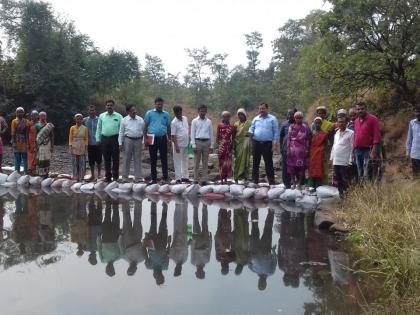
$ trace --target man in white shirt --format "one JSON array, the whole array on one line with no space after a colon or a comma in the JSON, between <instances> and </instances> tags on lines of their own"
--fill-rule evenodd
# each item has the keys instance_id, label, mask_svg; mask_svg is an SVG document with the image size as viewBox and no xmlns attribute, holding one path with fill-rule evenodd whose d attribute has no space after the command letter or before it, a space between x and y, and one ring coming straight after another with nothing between
<instances>
[{"instance_id":1,"label":"man in white shirt","mask_svg":"<svg viewBox=\"0 0 420 315\"><path fill-rule=\"evenodd\" d=\"M207 182L208 174L208 157L210 152L213 148L213 128L212 123L210 119L206 118L207 110L207 105L199 105L198 110L198 117L192 120L191 129L191 144L193 149L194 155L194 178L195 182L199 182L199 173L200 159L202 162L202 166L203 170L202 175L202 184L205 184Z\"/></svg>"},{"instance_id":2,"label":"man in white shirt","mask_svg":"<svg viewBox=\"0 0 420 315\"><path fill-rule=\"evenodd\" d=\"M182 116L182 106L176 105L173 109L175 116L171 123L171 139L173 143L173 157L175 172L175 178L178 183L185 182L189 182L188 161L188 154L187 150L189 142L189 127L187 118L184 116Z\"/></svg>"},{"instance_id":3,"label":"man in white shirt","mask_svg":"<svg viewBox=\"0 0 420 315\"><path fill-rule=\"evenodd\" d=\"M344 194L348 187L347 176L348 178L348 168L352 163L352 154L354 138L354 132L347 128L347 120L343 117L339 117L337 121L338 125L338 129L334 136L334 143L332 148L330 161L332 161L340 195L342 198Z\"/></svg>"},{"instance_id":4,"label":"man in white shirt","mask_svg":"<svg viewBox=\"0 0 420 315\"><path fill-rule=\"evenodd\" d=\"M136 109L134 105L128 105L126 108L128 115L122 119L120 127L118 139L120 150L124 151L123 164L123 181L128 181L128 177L130 170L130 163L133 158L134 170L135 181L137 182L141 180L142 164L142 149L143 137L144 121L141 117L137 115Z\"/></svg>"}]
</instances>

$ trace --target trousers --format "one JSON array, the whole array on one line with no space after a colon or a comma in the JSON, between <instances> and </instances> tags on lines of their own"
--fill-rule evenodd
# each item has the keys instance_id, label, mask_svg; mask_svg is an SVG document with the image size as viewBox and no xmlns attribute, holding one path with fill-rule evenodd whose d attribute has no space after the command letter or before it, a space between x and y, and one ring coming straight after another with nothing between
<instances>
[{"instance_id":1,"label":"trousers","mask_svg":"<svg viewBox=\"0 0 420 315\"><path fill-rule=\"evenodd\" d=\"M105 177L107 181L111 181L111 176L115 182L119 177L119 152L118 135L114 135L107 137L102 135L101 143L102 147L102 151L105 163ZM111 162L112 164L112 170L111 167Z\"/></svg>"},{"instance_id":2,"label":"trousers","mask_svg":"<svg viewBox=\"0 0 420 315\"><path fill-rule=\"evenodd\" d=\"M274 183L274 171L273 160L272 141L257 141L253 140L253 163L252 176L254 183L259 183L259 168L261 157L263 157L268 181L270 184Z\"/></svg>"},{"instance_id":3,"label":"trousers","mask_svg":"<svg viewBox=\"0 0 420 315\"><path fill-rule=\"evenodd\" d=\"M149 151L151 163L151 177L153 181L157 181L157 162L158 150L159 152L160 158L162 166L162 176L164 181L168 180L168 169L167 156L168 152L167 147L167 135L163 136L154 136L154 144L149 146Z\"/></svg>"},{"instance_id":4,"label":"trousers","mask_svg":"<svg viewBox=\"0 0 420 315\"><path fill-rule=\"evenodd\" d=\"M175 173L175 178L176 180L187 179L189 178L188 165L189 158L188 156L187 147L179 147L180 152L178 153L176 152L175 147L173 144L173 158Z\"/></svg>"},{"instance_id":5,"label":"trousers","mask_svg":"<svg viewBox=\"0 0 420 315\"><path fill-rule=\"evenodd\" d=\"M359 180L367 180L368 178L369 159L370 155L370 148L355 148L355 157L358 173Z\"/></svg>"},{"instance_id":6,"label":"trousers","mask_svg":"<svg viewBox=\"0 0 420 315\"><path fill-rule=\"evenodd\" d=\"M21 162L23 165L25 174L27 173L28 169L28 162L27 153L17 152L14 153L15 161L15 171L16 171L20 172L20 168Z\"/></svg>"},{"instance_id":7,"label":"trousers","mask_svg":"<svg viewBox=\"0 0 420 315\"><path fill-rule=\"evenodd\" d=\"M208 159L210 151L210 145L211 147L210 140L201 141L200 140L196 141L196 147L194 151L194 180L198 182L200 178L199 176L200 160L202 163L202 181L207 181L208 179Z\"/></svg>"},{"instance_id":8,"label":"trousers","mask_svg":"<svg viewBox=\"0 0 420 315\"><path fill-rule=\"evenodd\" d=\"M334 165L334 173L336 178L338 189L341 197L342 196L343 196L346 191L348 187L348 183L347 179L348 175L348 167L346 166L338 165Z\"/></svg>"},{"instance_id":9,"label":"trousers","mask_svg":"<svg viewBox=\"0 0 420 315\"><path fill-rule=\"evenodd\" d=\"M287 189L290 189L291 187L291 177L287 170L287 154L288 153L284 152L282 154L282 179L284 184Z\"/></svg>"},{"instance_id":10,"label":"trousers","mask_svg":"<svg viewBox=\"0 0 420 315\"><path fill-rule=\"evenodd\" d=\"M131 139L127 137L124 137L123 148L124 146L123 165L123 178L128 180L129 171L130 173L130 168L131 160L133 160L134 168L134 174L135 180L139 180L142 176L142 150L143 152L142 145L143 147L142 140L144 138L135 139Z\"/></svg>"}]
</instances>

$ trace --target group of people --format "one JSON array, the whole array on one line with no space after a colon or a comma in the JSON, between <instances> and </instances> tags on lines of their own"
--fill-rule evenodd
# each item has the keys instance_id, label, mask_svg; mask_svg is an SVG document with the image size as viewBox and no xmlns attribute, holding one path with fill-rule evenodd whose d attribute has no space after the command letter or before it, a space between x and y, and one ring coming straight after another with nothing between
<instances>
[{"instance_id":1,"label":"group of people","mask_svg":"<svg viewBox=\"0 0 420 315\"><path fill-rule=\"evenodd\" d=\"M101 176L102 157L105 162L105 181L128 181L132 160L134 168L134 182L143 180L142 168L143 148L150 150L151 184L158 181L157 172L158 152L161 162L163 182L168 182L168 145L172 143L174 169L176 183L190 182L188 149L191 145L194 155L194 179L196 183L206 184L208 180L208 158L213 149L217 152L219 163L219 178L223 184L233 177L235 182L250 180L258 184L261 157L264 161L267 179L270 185L275 184L273 153L278 151L282 156L282 178L286 188L299 188L305 184L311 187L335 183L343 195L351 181L363 181L380 178L382 174L381 162L385 157L383 139L378 118L368 113L365 102L359 102L348 111L341 109L334 115L329 115L326 106L319 106L316 110L316 116L311 124L305 122L303 113L289 108L286 121L279 125L277 118L269 113L267 103L259 104L259 114L250 121L244 108L237 109L237 121L231 124L231 113L223 111L214 137L212 121L208 118L206 105L198 105L198 116L191 121L191 127L179 104L173 107L174 119L164 108L164 100L157 96L154 108L146 112L144 119L138 115L134 105L127 106L125 118L114 110L115 102L109 99L105 105L107 111L97 116L95 106L90 106L88 118L79 113L74 116L75 124L69 130L69 146L72 159L73 178L79 181L83 180L86 172L86 154L90 168L91 180ZM24 116L24 109L19 107L10 127L15 158L15 168L19 171L22 162L25 173L47 176L54 143L54 126L46 121L47 116L45 112L32 111L28 121ZM420 108L416 108L417 118L410 122L407 140L407 154L412 160L413 172L416 177L420 171L420 113ZM123 152L122 180L119 177L120 152ZM0 118L0 134L4 133L8 124ZM250 178L249 173L252 154L252 173Z\"/></svg>"},{"instance_id":2,"label":"group of people","mask_svg":"<svg viewBox=\"0 0 420 315\"><path fill-rule=\"evenodd\" d=\"M25 174L36 175L47 177L49 173L51 156L54 148L54 125L48 122L46 112L39 112L34 110L29 114L29 119L25 118L25 109L19 106L16 110L16 116L11 123L11 142L14 154L15 170L19 172L22 165ZM0 168L1 170L3 151L3 144L1 136L5 134L8 128L8 125L4 118L0 116Z\"/></svg>"}]
</instances>

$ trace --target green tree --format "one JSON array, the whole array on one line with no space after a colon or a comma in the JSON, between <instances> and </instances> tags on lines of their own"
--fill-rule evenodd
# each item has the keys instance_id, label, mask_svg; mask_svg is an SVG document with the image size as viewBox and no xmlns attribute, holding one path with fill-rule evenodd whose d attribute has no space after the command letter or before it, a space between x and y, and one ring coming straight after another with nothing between
<instances>
[{"instance_id":1,"label":"green tree","mask_svg":"<svg viewBox=\"0 0 420 315\"><path fill-rule=\"evenodd\" d=\"M209 51L204 47L200 49L195 48L193 49L186 49L187 54L191 59L191 63L187 67L187 74L184 78L186 86L192 91L194 104L198 104L206 101L209 94L210 82L210 78L208 74L209 58Z\"/></svg>"},{"instance_id":2,"label":"green tree","mask_svg":"<svg viewBox=\"0 0 420 315\"><path fill-rule=\"evenodd\" d=\"M259 50L263 47L263 43L262 34L258 32L254 31L249 34L245 34L246 44L248 48L246 52L247 57L248 61L248 65L247 69L252 77L255 78L257 75L258 66L260 62L259 59L259 54L260 54Z\"/></svg>"}]
</instances>

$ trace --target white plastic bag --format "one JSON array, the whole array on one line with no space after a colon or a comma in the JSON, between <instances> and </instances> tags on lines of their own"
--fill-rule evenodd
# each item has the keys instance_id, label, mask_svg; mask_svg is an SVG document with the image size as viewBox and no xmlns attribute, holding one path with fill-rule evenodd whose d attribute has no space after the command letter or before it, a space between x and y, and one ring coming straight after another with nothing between
<instances>
[{"instance_id":1,"label":"white plastic bag","mask_svg":"<svg viewBox=\"0 0 420 315\"><path fill-rule=\"evenodd\" d=\"M267 194L268 199L272 200L275 199L279 199L281 194L286 190L283 188L278 187L274 187L269 190Z\"/></svg>"},{"instance_id":2,"label":"white plastic bag","mask_svg":"<svg viewBox=\"0 0 420 315\"><path fill-rule=\"evenodd\" d=\"M36 177L30 177L29 184L33 186L37 186L41 184L42 180L43 180L42 177L38 176L34 176Z\"/></svg>"},{"instance_id":3,"label":"white plastic bag","mask_svg":"<svg viewBox=\"0 0 420 315\"><path fill-rule=\"evenodd\" d=\"M253 197L255 193L256 189L254 188L250 188L246 187L248 188L244 188L242 195L243 200L244 199L248 199Z\"/></svg>"},{"instance_id":4,"label":"white plastic bag","mask_svg":"<svg viewBox=\"0 0 420 315\"><path fill-rule=\"evenodd\" d=\"M213 189L213 193L220 194L226 194L224 193L229 192L229 186L227 185L214 185Z\"/></svg>"},{"instance_id":5,"label":"white plastic bag","mask_svg":"<svg viewBox=\"0 0 420 315\"><path fill-rule=\"evenodd\" d=\"M111 191L113 189L118 187L118 182L114 181L110 183L105 187L104 191Z\"/></svg>"},{"instance_id":6,"label":"white plastic bag","mask_svg":"<svg viewBox=\"0 0 420 315\"><path fill-rule=\"evenodd\" d=\"M152 184L150 185L145 188L145 192L147 193L151 193L158 192L159 188L160 188L159 184Z\"/></svg>"},{"instance_id":7,"label":"white plastic bag","mask_svg":"<svg viewBox=\"0 0 420 315\"><path fill-rule=\"evenodd\" d=\"M246 188L242 185L234 184L230 186L230 191L229 189L230 194L234 197L241 196L243 194L243 190Z\"/></svg>"},{"instance_id":8,"label":"white plastic bag","mask_svg":"<svg viewBox=\"0 0 420 315\"><path fill-rule=\"evenodd\" d=\"M255 190L254 199L259 200L268 198L267 197L267 196L269 189L268 187L260 187Z\"/></svg>"},{"instance_id":9,"label":"white plastic bag","mask_svg":"<svg viewBox=\"0 0 420 315\"><path fill-rule=\"evenodd\" d=\"M70 187L72 189L70 190L76 191L80 190L80 187L84 184L80 182L78 182L74 184Z\"/></svg>"},{"instance_id":10,"label":"white plastic bag","mask_svg":"<svg viewBox=\"0 0 420 315\"><path fill-rule=\"evenodd\" d=\"M8 177L7 180L9 182L17 182L18 180L21 176L17 171L12 172Z\"/></svg>"},{"instance_id":11,"label":"white plastic bag","mask_svg":"<svg viewBox=\"0 0 420 315\"><path fill-rule=\"evenodd\" d=\"M8 175L1 173L0 174L0 184L2 184L6 182L8 177Z\"/></svg>"},{"instance_id":12,"label":"white plastic bag","mask_svg":"<svg viewBox=\"0 0 420 315\"><path fill-rule=\"evenodd\" d=\"M80 188L80 190L84 192L93 190L94 188L94 183L85 183L87 184L83 184Z\"/></svg>"},{"instance_id":13,"label":"white plastic bag","mask_svg":"<svg viewBox=\"0 0 420 315\"><path fill-rule=\"evenodd\" d=\"M318 186L316 190L317 196L320 198L338 198L339 196L339 192L337 188L332 186Z\"/></svg>"},{"instance_id":14,"label":"white plastic bag","mask_svg":"<svg viewBox=\"0 0 420 315\"><path fill-rule=\"evenodd\" d=\"M170 192L170 188L168 184L163 184L165 185L160 186L158 191L163 194L164 193L168 193Z\"/></svg>"},{"instance_id":15,"label":"white plastic bag","mask_svg":"<svg viewBox=\"0 0 420 315\"><path fill-rule=\"evenodd\" d=\"M95 183L94 188L95 191L104 191L108 184L107 182L103 181L97 181L99 182Z\"/></svg>"},{"instance_id":16,"label":"white plastic bag","mask_svg":"<svg viewBox=\"0 0 420 315\"><path fill-rule=\"evenodd\" d=\"M30 176L28 175L24 175L20 177L17 181L17 185L22 186L20 185L25 185L29 184Z\"/></svg>"},{"instance_id":17,"label":"white plastic bag","mask_svg":"<svg viewBox=\"0 0 420 315\"><path fill-rule=\"evenodd\" d=\"M133 187L133 192L136 193L140 193L144 192L146 187L147 187L147 184L143 183L137 183L139 184L134 184Z\"/></svg>"},{"instance_id":18,"label":"white plastic bag","mask_svg":"<svg viewBox=\"0 0 420 315\"><path fill-rule=\"evenodd\" d=\"M280 199L284 200L285 201L294 201L298 198L300 198L303 196L301 191L297 189L287 189L280 195Z\"/></svg>"},{"instance_id":19,"label":"white plastic bag","mask_svg":"<svg viewBox=\"0 0 420 315\"><path fill-rule=\"evenodd\" d=\"M183 195L190 197L196 197L198 195L200 186L197 184L193 184L189 186L185 189Z\"/></svg>"},{"instance_id":20,"label":"white plastic bag","mask_svg":"<svg viewBox=\"0 0 420 315\"><path fill-rule=\"evenodd\" d=\"M46 187L50 187L53 181L53 179L51 178L47 178L43 180L42 179L41 186L41 187L46 188Z\"/></svg>"},{"instance_id":21,"label":"white plastic bag","mask_svg":"<svg viewBox=\"0 0 420 315\"><path fill-rule=\"evenodd\" d=\"M213 185L205 185L207 186L203 186L199 188L199 193L200 195L204 195L210 193L214 192L213 191Z\"/></svg>"},{"instance_id":22,"label":"white plastic bag","mask_svg":"<svg viewBox=\"0 0 420 315\"><path fill-rule=\"evenodd\" d=\"M170 191L175 194L182 194L186 189L188 185L186 184L177 184L175 185L174 185L170 187Z\"/></svg>"}]
</instances>

